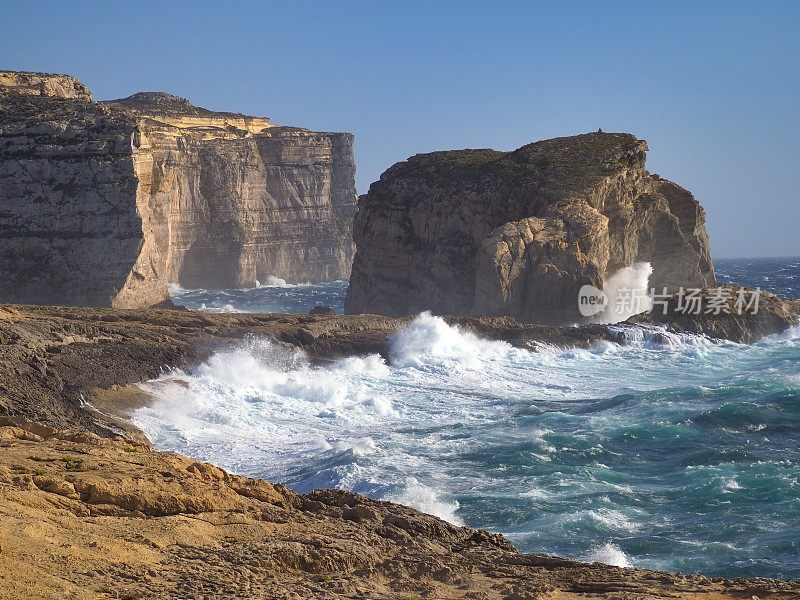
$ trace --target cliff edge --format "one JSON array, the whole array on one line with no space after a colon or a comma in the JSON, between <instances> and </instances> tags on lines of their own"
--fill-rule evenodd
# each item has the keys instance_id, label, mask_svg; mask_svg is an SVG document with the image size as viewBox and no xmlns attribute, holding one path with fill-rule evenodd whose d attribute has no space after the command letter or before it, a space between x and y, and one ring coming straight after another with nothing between
<instances>
[{"instance_id":1,"label":"cliff edge","mask_svg":"<svg viewBox=\"0 0 800 600\"><path fill-rule=\"evenodd\" d=\"M388 169L360 200L354 228L356 251L345 307L348 313L371 312L404 316L429 309L439 314L476 314L512 316L524 322L562 323L579 322L578 291L586 283L601 288L611 274L636 262L650 262L654 271L649 282L654 288L705 287L715 283L702 207L687 190L645 170L647 143L630 134L600 132L536 142L507 153L490 150L463 150L417 155Z\"/></svg>"},{"instance_id":2,"label":"cliff edge","mask_svg":"<svg viewBox=\"0 0 800 600\"><path fill-rule=\"evenodd\" d=\"M94 102L87 87L69 76L0 71L0 302L105 306L134 308L154 305L168 299L168 283L197 288L251 287L271 276L294 282L348 278L353 251L352 218L355 211L353 136L347 133L326 133L276 125L266 118L202 109L179 97L150 91L113 101Z\"/></svg>"}]
</instances>

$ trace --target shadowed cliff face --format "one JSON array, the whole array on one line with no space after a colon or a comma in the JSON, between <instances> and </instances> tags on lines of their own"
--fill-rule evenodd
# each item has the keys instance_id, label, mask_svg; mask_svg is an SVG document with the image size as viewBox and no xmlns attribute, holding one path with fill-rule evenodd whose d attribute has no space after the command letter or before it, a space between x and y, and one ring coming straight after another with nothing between
<instances>
[{"instance_id":1,"label":"shadowed cliff face","mask_svg":"<svg viewBox=\"0 0 800 600\"><path fill-rule=\"evenodd\" d=\"M323 133L275 125L265 118L204 110L168 93L141 93L118 101L95 103L83 85L70 77L0 72L0 299L9 302L142 307L168 299L167 283L206 288L248 287L273 275L294 282L348 278L353 251L352 220L355 209L353 137L345 133Z\"/></svg>"},{"instance_id":2,"label":"shadowed cliff face","mask_svg":"<svg viewBox=\"0 0 800 600\"><path fill-rule=\"evenodd\" d=\"M601 288L610 274L637 261L651 262L654 271L649 284L655 288L702 287L715 283L702 208L688 191L645 170L646 143L629 134L596 133L537 142L508 153L487 150L448 151L416 156L387 170L360 200L354 231L357 249L345 306L347 313L374 312L395 315L412 314L428 308L440 314L509 315L528 322L578 322L578 289L587 283Z\"/></svg>"}]
</instances>

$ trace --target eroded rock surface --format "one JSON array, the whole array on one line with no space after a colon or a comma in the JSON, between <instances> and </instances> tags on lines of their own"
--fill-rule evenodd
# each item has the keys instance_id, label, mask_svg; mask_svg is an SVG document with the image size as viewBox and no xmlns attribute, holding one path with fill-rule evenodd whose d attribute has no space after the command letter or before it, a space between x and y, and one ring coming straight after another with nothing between
<instances>
[{"instance_id":1,"label":"eroded rock surface","mask_svg":"<svg viewBox=\"0 0 800 600\"><path fill-rule=\"evenodd\" d=\"M466 150L417 155L388 169L360 200L354 231L357 249L345 306L348 313L370 312L394 315L412 314L428 308L439 314L509 315L526 322L560 323L580 321L577 304L579 288L586 283L600 288L612 273L635 262L650 262L654 271L649 283L656 288L705 287L715 282L704 222L704 210L688 191L645 170L646 143L629 134L597 133L536 142L509 153L486 150Z\"/></svg>"},{"instance_id":2,"label":"eroded rock surface","mask_svg":"<svg viewBox=\"0 0 800 600\"><path fill-rule=\"evenodd\" d=\"M92 97L90 90L73 76L30 72L0 71L0 87L11 88L18 93L37 96L45 96L61 98L81 99L91 101Z\"/></svg>"},{"instance_id":3,"label":"eroded rock surface","mask_svg":"<svg viewBox=\"0 0 800 600\"><path fill-rule=\"evenodd\" d=\"M211 598L330 599L334 598L520 600L544 598L583 599L595 597L642 599L730 600L755 597L788 600L800 595L800 584L765 579L726 580L601 565L517 552L503 536L452 525L406 507L338 490L322 490L300 496L282 486L230 474L214 466L174 454L154 452L146 445L79 432L24 425L0 427L0 588L3 598Z\"/></svg>"},{"instance_id":4,"label":"eroded rock surface","mask_svg":"<svg viewBox=\"0 0 800 600\"><path fill-rule=\"evenodd\" d=\"M0 300L10 302L128 307L151 306L168 299L167 283L206 288L248 287L273 276L295 282L348 278L353 251L352 220L355 209L353 142L352 134L314 132L300 128L277 126L265 118L211 111L193 106L187 100L162 93L142 93L111 102L93 102L86 86L67 76L0 72Z\"/></svg>"},{"instance_id":5,"label":"eroded rock surface","mask_svg":"<svg viewBox=\"0 0 800 600\"><path fill-rule=\"evenodd\" d=\"M0 418L18 418L58 427L81 427L97 431L107 430L110 425L99 425L96 416L83 409L83 401L99 404L98 389L113 394L116 387L156 378L165 367L192 367L217 350L252 336L269 339L304 351L313 361L376 353L388 358L391 335L409 323L412 317L389 317L377 315L229 314L168 310L128 310L0 305ZM638 324L664 326L670 331L684 331L740 342L752 342L764 336L778 333L800 323L800 300L784 300L763 291L757 315L729 313L705 314L706 299L701 314L683 314L672 299L665 315L660 311L632 318L630 323L612 326L598 324L573 327L521 323L510 317L445 316L447 322L488 339L502 340L523 348L535 349L541 345L584 348L603 341L626 343L626 328Z\"/></svg>"}]
</instances>

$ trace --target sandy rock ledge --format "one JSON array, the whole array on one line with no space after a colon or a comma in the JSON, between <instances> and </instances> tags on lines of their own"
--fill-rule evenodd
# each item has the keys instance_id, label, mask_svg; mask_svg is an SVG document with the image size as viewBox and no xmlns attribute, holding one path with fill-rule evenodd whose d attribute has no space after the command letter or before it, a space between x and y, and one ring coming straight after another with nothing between
<instances>
[{"instance_id":1,"label":"sandy rock ledge","mask_svg":"<svg viewBox=\"0 0 800 600\"><path fill-rule=\"evenodd\" d=\"M178 455L158 452L121 438L108 439L89 433L32 426L0 427L0 584L3 598L293 598L382 598L393 599L430 598L508 599L563 598L752 598L783 600L799 597L800 584L768 580L728 581L607 566L518 553L502 536L451 525L411 509L341 491L323 490L303 496L267 482L228 474L219 468Z\"/></svg>"}]
</instances>

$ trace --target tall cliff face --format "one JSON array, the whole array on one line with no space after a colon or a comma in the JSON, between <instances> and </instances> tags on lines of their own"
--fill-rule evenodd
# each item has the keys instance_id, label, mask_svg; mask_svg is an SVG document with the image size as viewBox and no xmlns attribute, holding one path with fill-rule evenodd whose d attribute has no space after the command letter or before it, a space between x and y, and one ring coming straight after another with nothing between
<instances>
[{"instance_id":1,"label":"tall cliff face","mask_svg":"<svg viewBox=\"0 0 800 600\"><path fill-rule=\"evenodd\" d=\"M579 320L577 301L579 288L586 283L601 288L610 274L637 261L649 261L655 270L649 281L652 287L707 286L714 282L702 207L688 191L645 170L646 143L628 134L596 133L537 142L508 153L486 150L466 150L417 155L388 169L360 200L354 232L357 249L345 306L348 313L367 312L402 315L429 309L441 314L480 314L512 316L527 322L573 322Z\"/></svg>"},{"instance_id":2,"label":"tall cliff face","mask_svg":"<svg viewBox=\"0 0 800 600\"><path fill-rule=\"evenodd\" d=\"M89 94L72 94L72 78L34 74L29 77L0 72L0 300L10 302L101 305L133 307L153 305L168 298L167 283L210 288L251 286L272 276L296 282L348 278L353 251L351 222L355 209L353 137L345 133L324 133L274 125L268 119L201 109L180 98L160 93L142 93L117 101L95 103Z\"/></svg>"}]
</instances>

